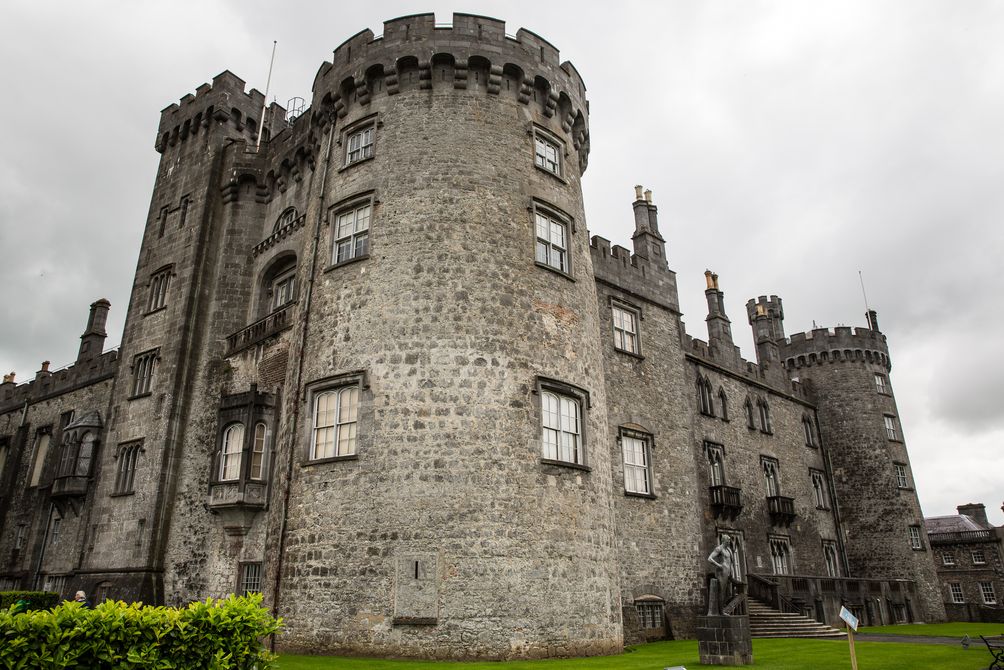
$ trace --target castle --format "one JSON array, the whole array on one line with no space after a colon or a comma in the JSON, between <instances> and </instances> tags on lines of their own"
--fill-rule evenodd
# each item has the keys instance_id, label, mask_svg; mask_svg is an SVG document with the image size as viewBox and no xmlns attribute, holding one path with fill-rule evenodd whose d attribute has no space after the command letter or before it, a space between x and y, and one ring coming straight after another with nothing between
<instances>
[{"instance_id":1,"label":"castle","mask_svg":"<svg viewBox=\"0 0 1004 670\"><path fill-rule=\"evenodd\" d=\"M945 610L926 539L889 375L891 356L873 311L866 326L785 335L781 298L760 296L744 306L755 336L757 363L741 358L717 275L707 272L707 340L686 334L656 206L640 186L633 201L632 251L587 233L580 182L590 150L584 80L550 43L527 29L510 36L499 20L457 13L445 28L428 13L387 21L380 37L365 29L344 42L316 74L310 108L294 118L228 71L163 110L155 146L161 156L120 349L103 353L108 301L93 303L75 364L19 385L9 376L0 389L0 589L39 588L171 605L232 592L259 591L287 624L280 650L456 658L512 658L620 652L625 642L690 634L704 601L708 554L723 536L736 538L750 595L831 623L842 603L869 623L944 619Z\"/></svg>"}]
</instances>

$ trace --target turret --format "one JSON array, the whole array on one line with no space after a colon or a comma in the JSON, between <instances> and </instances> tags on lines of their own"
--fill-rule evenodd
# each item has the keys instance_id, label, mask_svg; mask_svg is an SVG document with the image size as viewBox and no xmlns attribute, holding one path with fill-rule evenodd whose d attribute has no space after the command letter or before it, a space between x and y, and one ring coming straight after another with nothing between
<instances>
[{"instance_id":1,"label":"turret","mask_svg":"<svg viewBox=\"0 0 1004 670\"><path fill-rule=\"evenodd\" d=\"M777 296L772 294L769 299L765 296L759 296L757 300L750 299L746 304L749 323L752 327L758 362L763 368L776 367L781 361L778 345L778 340L784 340L782 300Z\"/></svg>"},{"instance_id":2,"label":"turret","mask_svg":"<svg viewBox=\"0 0 1004 670\"><path fill-rule=\"evenodd\" d=\"M731 351L734 346L731 330L731 323L725 312L724 303L724 294L719 288L718 275L707 269L705 273L707 287L705 293L708 305L708 314L706 318L709 341L709 346L718 347L723 351Z\"/></svg>"},{"instance_id":3,"label":"turret","mask_svg":"<svg viewBox=\"0 0 1004 670\"><path fill-rule=\"evenodd\" d=\"M76 361L77 364L90 360L101 354L107 334L105 328L110 307L110 302L106 299L100 299L91 304L87 325L84 332L81 336L81 342Z\"/></svg>"},{"instance_id":4,"label":"turret","mask_svg":"<svg viewBox=\"0 0 1004 670\"><path fill-rule=\"evenodd\" d=\"M635 255L645 258L662 267L667 265L666 257L665 240L660 233L658 227L657 208L652 201L652 190L644 190L641 185L635 186L636 198L632 206L634 211L635 225L635 231L632 237Z\"/></svg>"}]
</instances>

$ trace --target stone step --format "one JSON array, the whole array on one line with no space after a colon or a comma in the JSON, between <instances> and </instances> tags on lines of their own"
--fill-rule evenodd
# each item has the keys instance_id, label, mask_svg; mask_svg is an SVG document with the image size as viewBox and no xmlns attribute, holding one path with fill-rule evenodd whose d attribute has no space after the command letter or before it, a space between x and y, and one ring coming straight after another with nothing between
<instances>
[{"instance_id":1,"label":"stone step","mask_svg":"<svg viewBox=\"0 0 1004 670\"><path fill-rule=\"evenodd\" d=\"M749 599L747 603L747 609L750 620L751 637L758 638L844 638L846 633L799 614L781 612L761 602Z\"/></svg>"}]
</instances>

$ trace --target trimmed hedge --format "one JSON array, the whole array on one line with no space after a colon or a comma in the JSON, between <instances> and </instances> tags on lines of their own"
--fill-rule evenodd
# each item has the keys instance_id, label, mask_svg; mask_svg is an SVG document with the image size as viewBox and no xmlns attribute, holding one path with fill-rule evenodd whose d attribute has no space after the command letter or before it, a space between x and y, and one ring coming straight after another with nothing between
<instances>
[{"instance_id":1,"label":"trimmed hedge","mask_svg":"<svg viewBox=\"0 0 1004 670\"><path fill-rule=\"evenodd\" d=\"M224 600L197 602L183 608L156 607L108 601L88 610L75 602L66 602L51 610L15 614L12 610L0 611L0 668L103 669L160 669L264 670L275 667L274 658L263 646L261 638L279 631L281 623L262 607L262 595L255 594L245 597L230 596Z\"/></svg>"},{"instance_id":2,"label":"trimmed hedge","mask_svg":"<svg viewBox=\"0 0 1004 670\"><path fill-rule=\"evenodd\" d=\"M59 594L53 592L35 591L5 591L0 593L0 609L5 610L16 605L19 601L23 601L27 610L49 609L56 606L59 602Z\"/></svg>"}]
</instances>

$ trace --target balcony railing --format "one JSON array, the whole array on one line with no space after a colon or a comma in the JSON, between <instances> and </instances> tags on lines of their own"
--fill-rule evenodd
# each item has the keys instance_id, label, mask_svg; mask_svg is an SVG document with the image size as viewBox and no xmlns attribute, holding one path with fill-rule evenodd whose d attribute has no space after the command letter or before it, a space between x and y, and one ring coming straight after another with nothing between
<instances>
[{"instance_id":1,"label":"balcony railing","mask_svg":"<svg viewBox=\"0 0 1004 670\"><path fill-rule=\"evenodd\" d=\"M279 333L292 325L292 308L295 303L289 303L261 319L227 337L227 343L226 356L230 356L259 343Z\"/></svg>"},{"instance_id":2,"label":"balcony railing","mask_svg":"<svg viewBox=\"0 0 1004 670\"><path fill-rule=\"evenodd\" d=\"M772 522L776 525L790 526L796 516L793 498L782 496L769 496L767 499L767 506Z\"/></svg>"},{"instance_id":3,"label":"balcony railing","mask_svg":"<svg viewBox=\"0 0 1004 670\"><path fill-rule=\"evenodd\" d=\"M709 487L709 495L711 507L716 518L736 519L742 511L741 494L741 488L722 485Z\"/></svg>"},{"instance_id":4,"label":"balcony railing","mask_svg":"<svg viewBox=\"0 0 1004 670\"><path fill-rule=\"evenodd\" d=\"M964 543L983 543L996 541L996 537L993 531L987 530L972 530L968 531L962 531L931 533L927 534L931 545L942 545Z\"/></svg>"}]
</instances>

